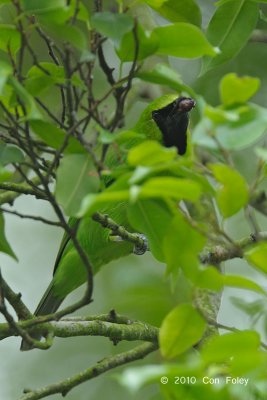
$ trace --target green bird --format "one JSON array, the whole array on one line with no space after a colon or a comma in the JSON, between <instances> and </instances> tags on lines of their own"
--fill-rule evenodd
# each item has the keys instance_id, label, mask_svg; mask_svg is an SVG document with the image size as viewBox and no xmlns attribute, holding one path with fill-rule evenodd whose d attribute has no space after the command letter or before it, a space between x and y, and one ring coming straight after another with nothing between
<instances>
[{"instance_id":1,"label":"green bird","mask_svg":"<svg viewBox=\"0 0 267 400\"><path fill-rule=\"evenodd\" d=\"M173 95L165 95L151 103L143 112L133 130L144 135L145 139L156 140L160 142L167 147L176 146L178 154L185 154L187 146L188 113L195 105L195 101L190 98L180 97ZM55 312L66 297L70 293L81 285L87 281L87 273L78 253L69 237L65 234L62 240L58 254L55 262L53 278L38 305L34 314L37 316L49 314ZM80 244L87 255L92 266L94 274L98 272L101 267L116 259L126 256L133 252L133 245L125 241L119 242L110 241L110 232L92 219L91 217L85 217L82 219L70 218L69 223L72 228L77 227L77 238ZM127 218L127 210L126 203L118 203L110 204L99 212L106 214L120 225L131 231L131 227ZM22 341L21 349L26 350L30 349L29 345ZM131 148L136 144L135 139L126 147ZM114 165L114 159L110 163ZM117 185L116 182L111 185Z\"/></svg>"}]
</instances>

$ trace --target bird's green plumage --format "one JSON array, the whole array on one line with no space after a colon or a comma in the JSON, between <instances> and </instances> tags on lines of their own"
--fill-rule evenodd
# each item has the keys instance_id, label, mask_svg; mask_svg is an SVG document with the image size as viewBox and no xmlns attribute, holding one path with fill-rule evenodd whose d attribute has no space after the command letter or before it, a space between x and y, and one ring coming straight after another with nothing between
<instances>
[{"instance_id":1,"label":"bird's green plumage","mask_svg":"<svg viewBox=\"0 0 267 400\"><path fill-rule=\"evenodd\" d=\"M56 310L67 295L86 281L86 273L85 268L80 258L71 241L65 236L62 242L56 262L53 279L38 306L35 314L40 315L50 313ZM94 273L98 272L101 267L111 261L127 255L131 253L133 247L130 243L124 242L115 243L109 240L109 230L105 229L98 223L92 220L91 217L84 217L79 223L77 237L82 247L86 253L92 266ZM153 110L167 105L177 98L177 95L166 95L152 102L143 112L133 130L144 135L144 139L153 139L158 141L162 141L162 135L156 124L153 120L151 114ZM117 223L132 231L127 218L127 208L125 203L114 203L103 209L98 210L102 213L107 214ZM115 155L111 152L107 158L108 167L111 167L118 162ZM78 221L71 217L70 225L74 226ZM127 145L128 149L136 144L135 139ZM140 138L136 140L140 141Z\"/></svg>"}]
</instances>

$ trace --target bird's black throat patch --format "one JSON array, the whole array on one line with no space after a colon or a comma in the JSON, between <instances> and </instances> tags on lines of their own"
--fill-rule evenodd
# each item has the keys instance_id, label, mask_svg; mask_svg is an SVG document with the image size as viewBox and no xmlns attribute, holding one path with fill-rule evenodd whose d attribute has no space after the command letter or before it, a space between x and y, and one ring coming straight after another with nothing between
<instances>
[{"instance_id":1,"label":"bird's black throat patch","mask_svg":"<svg viewBox=\"0 0 267 400\"><path fill-rule=\"evenodd\" d=\"M161 131L163 136L163 142L166 147L170 147L175 146L179 154L181 155L185 154L187 146L187 131L189 120L188 112L194 107L196 103L193 99L184 97L179 97L171 103L160 109L152 111L152 117Z\"/></svg>"}]
</instances>

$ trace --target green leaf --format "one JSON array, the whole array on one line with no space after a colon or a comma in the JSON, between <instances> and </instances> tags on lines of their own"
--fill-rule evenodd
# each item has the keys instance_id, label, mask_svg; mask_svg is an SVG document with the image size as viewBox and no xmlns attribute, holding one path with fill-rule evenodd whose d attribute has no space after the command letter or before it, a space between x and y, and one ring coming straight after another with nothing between
<instances>
[{"instance_id":1,"label":"green leaf","mask_svg":"<svg viewBox=\"0 0 267 400\"><path fill-rule=\"evenodd\" d=\"M217 57L212 59L204 57L201 74L205 73L211 69L235 57L248 40L254 28L255 28L258 17L258 4L245 0L230 0L219 6L213 15L209 23L207 31L207 39L215 46L219 47L221 52Z\"/></svg>"},{"instance_id":2,"label":"green leaf","mask_svg":"<svg viewBox=\"0 0 267 400\"><path fill-rule=\"evenodd\" d=\"M253 144L265 135L267 122L267 110L262 107L251 104L248 106L243 106L239 113L239 119L236 121L229 121L219 124L216 126L207 118L203 118L201 122L195 127L194 134L192 137L192 143L211 148L218 148L215 142L212 138L212 136L216 136L219 142L223 148L231 150L241 150Z\"/></svg>"},{"instance_id":3,"label":"green leaf","mask_svg":"<svg viewBox=\"0 0 267 400\"><path fill-rule=\"evenodd\" d=\"M36 135L43 140L46 144L55 149L60 149L65 141L66 137L66 132L63 130L48 122L41 120L32 120L30 123L31 128ZM81 145L77 139L72 136L70 136L68 140L68 145L63 152L68 153L84 153L86 152L82 145Z\"/></svg>"},{"instance_id":4,"label":"green leaf","mask_svg":"<svg viewBox=\"0 0 267 400\"><path fill-rule=\"evenodd\" d=\"M205 321L195 308L189 304L181 304L172 310L166 317L161 325L159 337L160 349L163 356L167 358L173 358L181 354L192 347L199 341L200 341L205 331L206 325Z\"/></svg>"},{"instance_id":5,"label":"green leaf","mask_svg":"<svg viewBox=\"0 0 267 400\"><path fill-rule=\"evenodd\" d=\"M129 205L128 210L128 214L129 220L134 229L145 234L148 239L150 249L155 258L161 261L165 261L165 256L163 252L163 240L172 220L173 216L173 210L171 210L167 203L162 200L155 200L139 199L134 203Z\"/></svg>"},{"instance_id":6,"label":"green leaf","mask_svg":"<svg viewBox=\"0 0 267 400\"><path fill-rule=\"evenodd\" d=\"M151 35L150 33L145 32L140 24L138 24L137 29L138 49L137 60L142 60L155 53L158 47L158 39L155 35ZM119 46L116 50L119 57L123 62L129 61L133 61L135 59L135 55L137 47L136 46L136 42L132 31L125 34L122 39Z\"/></svg>"},{"instance_id":7,"label":"green leaf","mask_svg":"<svg viewBox=\"0 0 267 400\"><path fill-rule=\"evenodd\" d=\"M177 74L178 73L167 65L166 64L158 63L152 69L148 70L143 70L139 72L138 72L136 76L142 80L153 83L167 86L178 91L184 90L184 86L182 82L181 76Z\"/></svg>"},{"instance_id":8,"label":"green leaf","mask_svg":"<svg viewBox=\"0 0 267 400\"><path fill-rule=\"evenodd\" d=\"M37 96L41 93L46 89L57 84L65 84L65 75L63 66L58 66L54 64L46 62L41 62L40 65L47 73L46 73L38 67L32 66L28 72L27 79L25 82L25 87L28 92L33 96Z\"/></svg>"},{"instance_id":9,"label":"green leaf","mask_svg":"<svg viewBox=\"0 0 267 400\"><path fill-rule=\"evenodd\" d=\"M11 171L4 168L0 165L0 182L5 182L10 180L13 175L13 173Z\"/></svg>"},{"instance_id":10,"label":"green leaf","mask_svg":"<svg viewBox=\"0 0 267 400\"><path fill-rule=\"evenodd\" d=\"M132 17L128 15L124 14L117 14L109 12L97 12L92 16L91 21L92 27L96 29L100 33L104 36L112 39L117 46L124 35L124 34L132 30L134 25L134 22Z\"/></svg>"},{"instance_id":11,"label":"green leaf","mask_svg":"<svg viewBox=\"0 0 267 400\"><path fill-rule=\"evenodd\" d=\"M12 73L12 69L11 65L5 62L1 61L0 62L0 68L1 72L0 77L0 96L1 96L5 93L3 93L5 85L8 79L8 78Z\"/></svg>"},{"instance_id":12,"label":"green leaf","mask_svg":"<svg viewBox=\"0 0 267 400\"><path fill-rule=\"evenodd\" d=\"M15 26L6 24L0 24L0 49L6 51L4 52L8 52L10 51L12 55L15 55L16 53L19 49L21 45L21 39L20 34L17 30Z\"/></svg>"},{"instance_id":13,"label":"green leaf","mask_svg":"<svg viewBox=\"0 0 267 400\"><path fill-rule=\"evenodd\" d=\"M154 7L159 8L163 6L163 4L168 0L141 0L142 2L147 4L148 5L153 8Z\"/></svg>"},{"instance_id":14,"label":"green leaf","mask_svg":"<svg viewBox=\"0 0 267 400\"><path fill-rule=\"evenodd\" d=\"M86 50L88 45L88 40L85 35L83 31L76 26L68 25L64 24L60 25L60 24L45 23L44 25L44 29L48 31L53 37L60 40L64 42L70 43L73 46L78 50L82 52Z\"/></svg>"},{"instance_id":15,"label":"green leaf","mask_svg":"<svg viewBox=\"0 0 267 400\"><path fill-rule=\"evenodd\" d=\"M79 210L83 199L90 193L96 193L99 188L99 179L96 171L92 163L90 155L74 154L71 155L68 155L63 158L57 171L57 179L55 192L57 201L62 205L67 215L75 215Z\"/></svg>"},{"instance_id":16,"label":"green leaf","mask_svg":"<svg viewBox=\"0 0 267 400\"><path fill-rule=\"evenodd\" d=\"M5 166L11 163L19 163L23 161L24 161L24 154L20 148L14 145L2 143L0 143L0 164Z\"/></svg>"},{"instance_id":17,"label":"green leaf","mask_svg":"<svg viewBox=\"0 0 267 400\"><path fill-rule=\"evenodd\" d=\"M177 155L177 150L174 148L165 148L155 141L145 141L131 150L128 155L128 163L133 166L137 166L140 165L145 166L149 166L159 164L173 160Z\"/></svg>"},{"instance_id":18,"label":"green leaf","mask_svg":"<svg viewBox=\"0 0 267 400\"><path fill-rule=\"evenodd\" d=\"M156 2L152 0L142 0L146 3L161 15L172 22L185 22L193 24L201 27L201 13L199 7L194 0L166 0L163 2Z\"/></svg>"},{"instance_id":19,"label":"green leaf","mask_svg":"<svg viewBox=\"0 0 267 400\"><path fill-rule=\"evenodd\" d=\"M236 113L235 110L229 111L225 110L221 107L213 107L207 104L204 109L204 115L206 116L212 121L216 124L225 123L227 122L238 121L240 117L237 111Z\"/></svg>"},{"instance_id":20,"label":"green leaf","mask_svg":"<svg viewBox=\"0 0 267 400\"><path fill-rule=\"evenodd\" d=\"M155 197L170 198L178 200L186 200L194 202L198 200L202 192L201 187L198 183L188 179L181 179L173 177L156 177L150 179L141 186L140 193L140 197Z\"/></svg>"},{"instance_id":21,"label":"green leaf","mask_svg":"<svg viewBox=\"0 0 267 400\"><path fill-rule=\"evenodd\" d=\"M240 288L257 292L257 293L266 294L265 290L258 284L252 280L244 277L243 276L227 275L223 275L223 281L224 285L233 287L237 287Z\"/></svg>"},{"instance_id":22,"label":"green leaf","mask_svg":"<svg viewBox=\"0 0 267 400\"><path fill-rule=\"evenodd\" d=\"M228 106L233 104L244 103L250 99L258 90L260 86L260 81L258 78L254 78L249 76L238 77L236 73L229 73L223 77L220 83L220 96L223 103Z\"/></svg>"},{"instance_id":23,"label":"green leaf","mask_svg":"<svg viewBox=\"0 0 267 400\"><path fill-rule=\"evenodd\" d=\"M175 217L171 222L163 238L163 250L167 266L167 273L176 276L179 269L181 268L186 276L190 279L194 281L198 272L199 258L199 254L206 242L206 238L196 230L187 222L182 214L177 213Z\"/></svg>"},{"instance_id":24,"label":"green leaf","mask_svg":"<svg viewBox=\"0 0 267 400\"><path fill-rule=\"evenodd\" d=\"M24 104L26 108L27 113L26 117L28 120L32 119L40 119L43 117L38 109L33 97L32 97L22 85L19 81L18 81L12 76L11 75L8 79L8 83L14 90L14 91L20 99Z\"/></svg>"},{"instance_id":25,"label":"green leaf","mask_svg":"<svg viewBox=\"0 0 267 400\"><path fill-rule=\"evenodd\" d=\"M60 8L64 8L65 4L65 0L37 0L39 1L33 0L23 0L22 3L22 7L25 12L33 14L37 14L49 11Z\"/></svg>"},{"instance_id":26,"label":"green leaf","mask_svg":"<svg viewBox=\"0 0 267 400\"><path fill-rule=\"evenodd\" d=\"M202 354L204 361L208 364L216 362L217 363L221 363L228 362L234 357L242 357L244 353L248 357L248 353L252 354L257 351L260 345L260 338L258 333L254 331L242 331L240 332L228 333L221 336L214 336L207 344L203 349Z\"/></svg>"},{"instance_id":27,"label":"green leaf","mask_svg":"<svg viewBox=\"0 0 267 400\"><path fill-rule=\"evenodd\" d=\"M125 173L120 177L106 189L102 192L97 194L88 194L83 200L79 211L78 216L81 217L85 215L90 215L97 210L105 208L105 206L112 207L120 202L127 202L129 199L129 184L128 182L130 177L130 173Z\"/></svg>"},{"instance_id":28,"label":"green leaf","mask_svg":"<svg viewBox=\"0 0 267 400\"><path fill-rule=\"evenodd\" d=\"M214 267L206 267L198 273L195 283L198 287L212 290L217 291L222 290L224 286L236 287L257 292L257 293L266 294L263 288L258 284L252 280L238 275L226 275L222 274Z\"/></svg>"},{"instance_id":29,"label":"green leaf","mask_svg":"<svg viewBox=\"0 0 267 400\"><path fill-rule=\"evenodd\" d=\"M258 243L245 252L245 257L248 262L257 268L261 271L265 273L267 273L267 243Z\"/></svg>"},{"instance_id":30,"label":"green leaf","mask_svg":"<svg viewBox=\"0 0 267 400\"><path fill-rule=\"evenodd\" d=\"M206 55L215 56L217 53L216 49L210 44L203 34L200 29L195 26L191 24L185 23L178 23L174 24L156 28L153 30L152 37L154 40L158 40L159 44L157 51L157 54L167 55L176 57L191 58L202 57L200 56Z\"/></svg>"},{"instance_id":31,"label":"green leaf","mask_svg":"<svg viewBox=\"0 0 267 400\"><path fill-rule=\"evenodd\" d=\"M249 197L248 192L248 188L246 182L242 176L235 170L226 165L220 164L214 164L209 166L213 173L216 179L221 185L217 191L217 202L223 217L227 218L233 215L239 211L243 207L247 204Z\"/></svg>"},{"instance_id":32,"label":"green leaf","mask_svg":"<svg viewBox=\"0 0 267 400\"><path fill-rule=\"evenodd\" d=\"M109 205L112 203L116 203L129 201L129 190L121 190L119 191L109 191L111 192L106 191L99 194L89 194L84 197L77 215L79 217L92 215L96 211L97 211L105 206Z\"/></svg>"},{"instance_id":33,"label":"green leaf","mask_svg":"<svg viewBox=\"0 0 267 400\"><path fill-rule=\"evenodd\" d=\"M5 221L2 213L0 213L0 251L8 255L18 261L18 259L17 257L10 246L5 236Z\"/></svg>"}]
</instances>

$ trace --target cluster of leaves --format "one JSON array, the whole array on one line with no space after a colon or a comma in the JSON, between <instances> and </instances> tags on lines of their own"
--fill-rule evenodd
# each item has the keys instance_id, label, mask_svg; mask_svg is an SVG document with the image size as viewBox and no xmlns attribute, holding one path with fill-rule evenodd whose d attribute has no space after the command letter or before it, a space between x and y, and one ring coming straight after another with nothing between
<instances>
[{"instance_id":1,"label":"cluster of leaves","mask_svg":"<svg viewBox=\"0 0 267 400\"><path fill-rule=\"evenodd\" d=\"M6 191L0 195L0 204L10 203L9 192L26 193L21 185L27 185L32 194L50 202L57 215L60 224L68 234L73 234L63 215L88 219L97 211L107 210L114 203L126 203L129 222L133 229L146 235L153 257L166 264L166 273L175 285L183 275L194 297L198 290L219 292L228 285L256 292L261 298L257 316L265 315L264 303L267 293L256 281L240 275L223 275L218 268L219 262L236 257L244 257L250 265L266 274L267 237L258 235L264 241L250 246L251 240L235 242L225 230L224 221L252 205L264 212L264 205L256 201L259 186L266 176L267 150L257 146L258 167L251 186L238 169L231 155L253 145L266 134L267 109L249 101L260 88L260 79L248 76L241 77L231 71L221 78L219 89L221 105L211 106L202 95L184 83L180 75L168 63L168 57L193 59L202 58L201 77L238 55L254 32L264 21L263 9L259 15L259 0L221 0L216 3L206 31L202 28L201 9L194 0L141 0L133 4L119 0L113 5L119 12L110 12L111 5L104 11L99 0L90 8L86 1L44 0L4 0L0 2L3 22L0 26L0 188ZM165 398L212 398L216 397L225 399L264 398L263 378L267 361L260 336L255 330L228 333L211 339L197 355L190 348L198 343L209 325L215 324L216 310L211 299L203 305L183 303L171 310L162 323L159 338L161 353L166 359L174 359L175 363L128 370L122 375L121 383L134 390L148 383L159 382L161 376L168 376L170 381L179 375L199 378L196 385L163 385L162 390ZM161 134L151 117L151 111L174 101L179 91L196 99L198 113L187 153L179 158L175 148L166 149L160 143ZM125 117L136 100L150 95L151 84L161 85L163 96L149 104L131 126L125 126ZM254 376L248 387L235 387L222 381L219 388L199 383L204 375L212 376ZM4 234L4 217L1 213L0 228L0 251L15 256ZM206 311L213 308L213 318L209 320ZM113 65L107 61L107 52L112 54ZM161 16L165 19L161 26L156 22ZM252 309L243 304L243 309L250 314ZM51 190L52 181L56 190Z\"/></svg>"}]
</instances>

